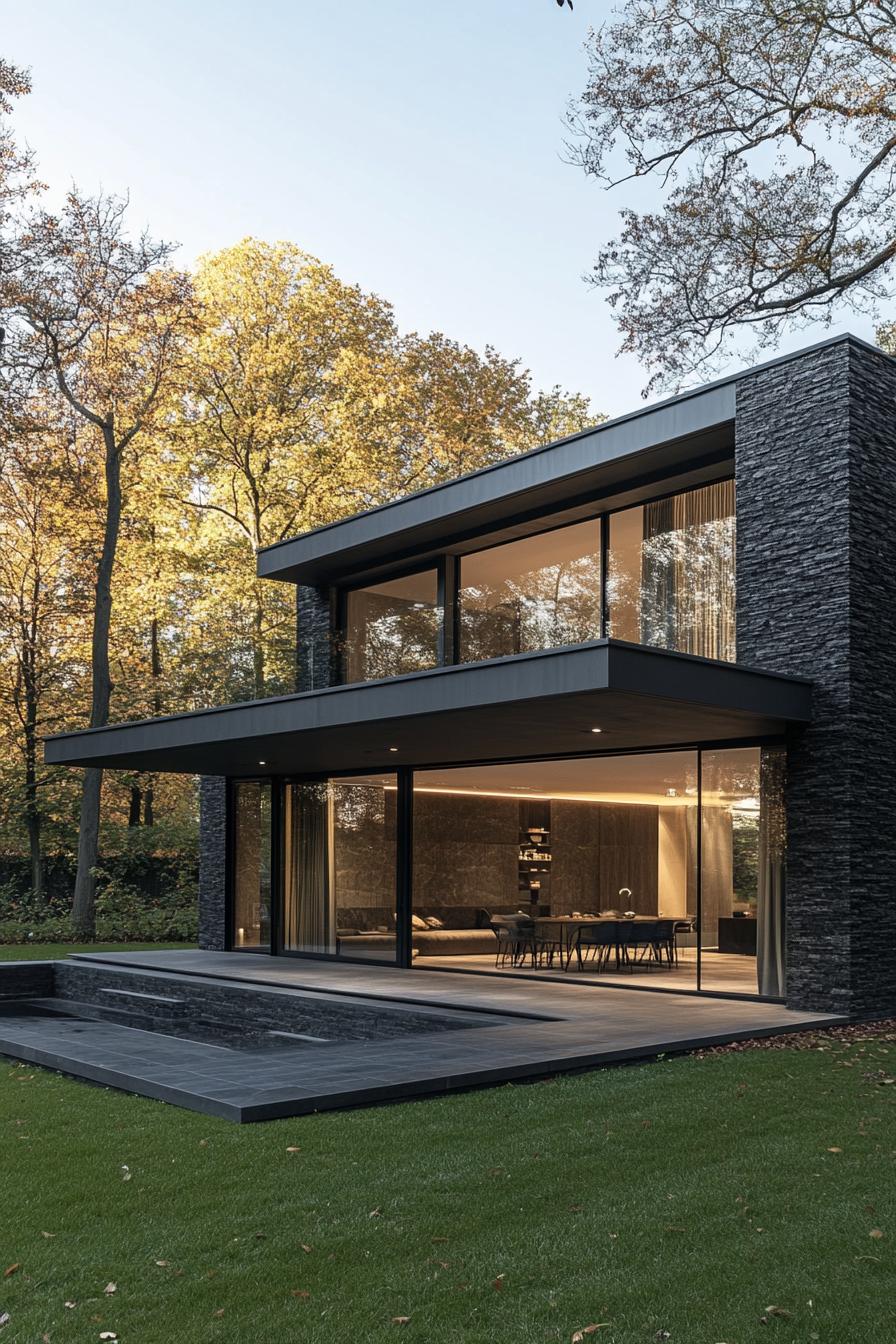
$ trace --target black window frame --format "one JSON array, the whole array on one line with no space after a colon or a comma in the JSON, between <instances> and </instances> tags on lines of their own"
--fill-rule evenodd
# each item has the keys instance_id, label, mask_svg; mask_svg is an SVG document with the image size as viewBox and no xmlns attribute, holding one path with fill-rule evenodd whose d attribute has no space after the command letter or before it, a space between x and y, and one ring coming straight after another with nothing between
<instances>
[{"instance_id":1,"label":"black window frame","mask_svg":"<svg viewBox=\"0 0 896 1344\"><path fill-rule=\"evenodd\" d=\"M517 538L487 541L494 531L481 534L482 544L461 552L445 551L423 563L408 563L382 572L377 579L361 579L336 586L334 644L338 652L335 684L364 684L346 682L347 594L368 588L377 582L388 582L435 569L437 573L438 597L442 612L436 667L463 666L460 627L460 598L463 562L465 558L520 540L588 522L596 522L599 530L600 575L599 592L599 639L607 639L610 623L608 580L610 552L610 518L636 507L641 507L731 481L737 486L734 471L726 470L716 477L685 488L673 488L654 494L636 503L596 509L577 518L534 529ZM545 522L559 515L555 508L538 514L528 521ZM572 648L576 645L564 645L559 648Z\"/></svg>"}]
</instances>

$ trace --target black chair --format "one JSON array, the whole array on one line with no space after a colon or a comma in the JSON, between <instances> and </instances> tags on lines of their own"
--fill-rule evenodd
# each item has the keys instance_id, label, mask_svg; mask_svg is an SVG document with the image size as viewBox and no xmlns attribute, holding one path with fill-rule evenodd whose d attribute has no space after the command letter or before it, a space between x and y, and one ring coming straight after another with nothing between
<instances>
[{"instance_id":1,"label":"black chair","mask_svg":"<svg viewBox=\"0 0 896 1344\"><path fill-rule=\"evenodd\" d=\"M521 915L499 916L490 917L489 924L497 940L495 963L495 969L503 968L509 962L512 967L523 966L527 954L531 954L533 966L536 960L535 941L535 931L533 922L529 917Z\"/></svg>"},{"instance_id":2,"label":"black chair","mask_svg":"<svg viewBox=\"0 0 896 1344\"><path fill-rule=\"evenodd\" d=\"M640 921L620 921L619 933L621 956L624 963L633 972L635 964L645 964L652 955L656 938L657 921L649 920Z\"/></svg>"},{"instance_id":3,"label":"black chair","mask_svg":"<svg viewBox=\"0 0 896 1344\"><path fill-rule=\"evenodd\" d=\"M570 950L570 959L573 950L576 954L578 969L582 970L587 965L590 953L591 963L598 972L606 966L612 953L615 953L617 968L619 963L619 935L618 920L605 920L598 923L585 924L576 931L574 949Z\"/></svg>"},{"instance_id":4,"label":"black chair","mask_svg":"<svg viewBox=\"0 0 896 1344\"><path fill-rule=\"evenodd\" d=\"M657 961L661 962L665 959L669 966L674 966L678 959L677 954L676 931L680 921L669 918L657 919L654 950Z\"/></svg>"}]
</instances>

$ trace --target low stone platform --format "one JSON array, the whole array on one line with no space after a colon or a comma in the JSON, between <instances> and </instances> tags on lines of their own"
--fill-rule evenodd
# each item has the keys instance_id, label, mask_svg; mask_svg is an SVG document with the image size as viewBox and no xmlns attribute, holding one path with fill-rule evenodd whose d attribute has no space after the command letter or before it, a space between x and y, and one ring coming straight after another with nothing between
<instances>
[{"instance_id":1,"label":"low stone platform","mask_svg":"<svg viewBox=\"0 0 896 1344\"><path fill-rule=\"evenodd\" d=\"M79 954L55 965L63 997L26 995L0 1006L0 1053L97 1082L241 1122L392 1101L585 1069L743 1039L832 1024L843 1019L788 1011L780 1005L527 981L496 981L483 976L293 961L263 956L177 951L172 952ZM233 1048L171 1034L159 1010L151 1031L109 1020L109 1012L86 1018L82 994L90 992L94 1009L102 990L129 990L164 1003L204 1003L231 1010L241 994L255 995L250 1011L266 1008L259 996L277 1000L277 1021L335 1020L341 1015L408 1016L415 1028L390 1034L315 1044L288 1041L278 1049Z\"/></svg>"}]
</instances>

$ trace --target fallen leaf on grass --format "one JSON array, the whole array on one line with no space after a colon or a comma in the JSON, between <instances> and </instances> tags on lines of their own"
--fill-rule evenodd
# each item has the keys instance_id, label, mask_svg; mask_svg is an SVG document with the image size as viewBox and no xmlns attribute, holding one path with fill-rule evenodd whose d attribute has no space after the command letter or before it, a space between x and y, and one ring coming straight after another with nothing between
<instances>
[{"instance_id":1,"label":"fallen leaf on grass","mask_svg":"<svg viewBox=\"0 0 896 1344\"><path fill-rule=\"evenodd\" d=\"M610 1322L603 1322L601 1323L592 1323L575 1331L571 1337L571 1344L581 1344L586 1337L594 1334L600 1329L609 1326Z\"/></svg>"},{"instance_id":2,"label":"fallen leaf on grass","mask_svg":"<svg viewBox=\"0 0 896 1344\"><path fill-rule=\"evenodd\" d=\"M117 1290L117 1284L113 1282L108 1282L104 1289L104 1293L107 1295L113 1295Z\"/></svg>"},{"instance_id":3,"label":"fallen leaf on grass","mask_svg":"<svg viewBox=\"0 0 896 1344\"><path fill-rule=\"evenodd\" d=\"M114 1341L118 1339L117 1333L112 1331L104 1331L99 1334L99 1339L102 1341Z\"/></svg>"},{"instance_id":4,"label":"fallen leaf on grass","mask_svg":"<svg viewBox=\"0 0 896 1344\"><path fill-rule=\"evenodd\" d=\"M213 1318L222 1318L225 1313L223 1307L215 1310L212 1314Z\"/></svg>"},{"instance_id":5,"label":"fallen leaf on grass","mask_svg":"<svg viewBox=\"0 0 896 1344\"><path fill-rule=\"evenodd\" d=\"M132 1178L132 1173L127 1165L122 1165L121 1169L122 1175L121 1179L124 1181L130 1181Z\"/></svg>"},{"instance_id":6,"label":"fallen leaf on grass","mask_svg":"<svg viewBox=\"0 0 896 1344\"><path fill-rule=\"evenodd\" d=\"M65 1301L63 1305L67 1309L72 1309L76 1308L77 1304L75 1301Z\"/></svg>"},{"instance_id":7,"label":"fallen leaf on grass","mask_svg":"<svg viewBox=\"0 0 896 1344\"><path fill-rule=\"evenodd\" d=\"M290 1146L286 1148L287 1153L297 1153L301 1151L301 1148L298 1146Z\"/></svg>"},{"instance_id":8,"label":"fallen leaf on grass","mask_svg":"<svg viewBox=\"0 0 896 1344\"><path fill-rule=\"evenodd\" d=\"M11 1318L8 1312L2 1312L0 1315L0 1329L6 1326L9 1322Z\"/></svg>"},{"instance_id":9,"label":"fallen leaf on grass","mask_svg":"<svg viewBox=\"0 0 896 1344\"><path fill-rule=\"evenodd\" d=\"M442 1236L438 1236L436 1237L432 1237L431 1240L432 1244L444 1244L448 1242L449 1238Z\"/></svg>"},{"instance_id":10,"label":"fallen leaf on grass","mask_svg":"<svg viewBox=\"0 0 896 1344\"><path fill-rule=\"evenodd\" d=\"M492 1286L497 1291L502 1291L505 1285L504 1282L506 1275L502 1273L497 1276L493 1281Z\"/></svg>"},{"instance_id":11,"label":"fallen leaf on grass","mask_svg":"<svg viewBox=\"0 0 896 1344\"><path fill-rule=\"evenodd\" d=\"M16 1273L21 1267L21 1262L15 1262L7 1267L4 1271L4 1277L7 1278Z\"/></svg>"},{"instance_id":12,"label":"fallen leaf on grass","mask_svg":"<svg viewBox=\"0 0 896 1344\"><path fill-rule=\"evenodd\" d=\"M381 1209L378 1207L372 1210L371 1210L368 1216L371 1218L378 1217L381 1215Z\"/></svg>"},{"instance_id":13,"label":"fallen leaf on grass","mask_svg":"<svg viewBox=\"0 0 896 1344\"><path fill-rule=\"evenodd\" d=\"M47 1238L45 1239L50 1239L54 1238L56 1234L46 1231L41 1232L42 1237Z\"/></svg>"},{"instance_id":14,"label":"fallen leaf on grass","mask_svg":"<svg viewBox=\"0 0 896 1344\"><path fill-rule=\"evenodd\" d=\"M309 1300L311 1295L309 1290L291 1290L291 1296L300 1300Z\"/></svg>"},{"instance_id":15,"label":"fallen leaf on grass","mask_svg":"<svg viewBox=\"0 0 896 1344\"><path fill-rule=\"evenodd\" d=\"M830 1153L839 1154L844 1150L840 1147L836 1146L831 1146L826 1150Z\"/></svg>"},{"instance_id":16,"label":"fallen leaf on grass","mask_svg":"<svg viewBox=\"0 0 896 1344\"><path fill-rule=\"evenodd\" d=\"M300 1244L302 1251L306 1254L311 1254L313 1251L313 1246L306 1244L302 1243Z\"/></svg>"},{"instance_id":17,"label":"fallen leaf on grass","mask_svg":"<svg viewBox=\"0 0 896 1344\"><path fill-rule=\"evenodd\" d=\"M161 1267L169 1267L170 1262L166 1260L156 1260L155 1262L156 1266Z\"/></svg>"},{"instance_id":18,"label":"fallen leaf on grass","mask_svg":"<svg viewBox=\"0 0 896 1344\"><path fill-rule=\"evenodd\" d=\"M391 1319L391 1323L403 1325L410 1323L411 1318L408 1316L396 1316Z\"/></svg>"},{"instance_id":19,"label":"fallen leaf on grass","mask_svg":"<svg viewBox=\"0 0 896 1344\"><path fill-rule=\"evenodd\" d=\"M869 1236L873 1239L878 1240L883 1239L884 1235L883 1231L879 1228L874 1228L869 1232Z\"/></svg>"},{"instance_id":20,"label":"fallen leaf on grass","mask_svg":"<svg viewBox=\"0 0 896 1344\"><path fill-rule=\"evenodd\" d=\"M791 1319L791 1313L787 1310L779 1306L768 1306L764 1309L764 1313L760 1318L760 1324L767 1324L769 1318L774 1317L785 1319Z\"/></svg>"}]
</instances>

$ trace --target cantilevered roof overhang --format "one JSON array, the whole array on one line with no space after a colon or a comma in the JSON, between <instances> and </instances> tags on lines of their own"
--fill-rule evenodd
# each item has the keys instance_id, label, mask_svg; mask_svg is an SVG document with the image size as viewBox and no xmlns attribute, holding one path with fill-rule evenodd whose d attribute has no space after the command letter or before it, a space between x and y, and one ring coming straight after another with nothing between
<instances>
[{"instance_id":1,"label":"cantilevered roof overhang","mask_svg":"<svg viewBox=\"0 0 896 1344\"><path fill-rule=\"evenodd\" d=\"M447 549L460 553L486 532L491 541L508 540L538 528L545 513L557 511L556 521L573 521L599 508L627 507L656 495L657 481L675 482L675 489L695 486L733 472L735 382L727 380L599 424L588 430L263 549L257 557L258 576L306 584L328 584L373 574L380 569L416 563Z\"/></svg>"},{"instance_id":2,"label":"cantilevered roof overhang","mask_svg":"<svg viewBox=\"0 0 896 1344\"><path fill-rule=\"evenodd\" d=\"M524 758L681 746L777 736L811 718L811 684L803 680L611 640L428 671L382 681L349 685L50 737L44 742L47 763L214 775L304 774Z\"/></svg>"}]
</instances>

